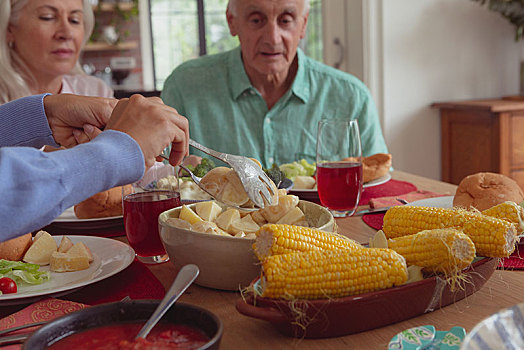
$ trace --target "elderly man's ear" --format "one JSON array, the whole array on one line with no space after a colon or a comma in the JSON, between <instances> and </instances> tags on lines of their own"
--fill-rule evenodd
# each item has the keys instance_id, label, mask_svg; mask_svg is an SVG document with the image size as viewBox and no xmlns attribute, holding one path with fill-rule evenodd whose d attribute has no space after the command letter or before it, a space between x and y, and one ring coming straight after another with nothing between
<instances>
[{"instance_id":1,"label":"elderly man's ear","mask_svg":"<svg viewBox=\"0 0 524 350\"><path fill-rule=\"evenodd\" d=\"M234 15L230 12L229 8L227 8L226 13L226 17L231 35L235 37L238 33L236 29L235 28L234 19Z\"/></svg>"}]
</instances>

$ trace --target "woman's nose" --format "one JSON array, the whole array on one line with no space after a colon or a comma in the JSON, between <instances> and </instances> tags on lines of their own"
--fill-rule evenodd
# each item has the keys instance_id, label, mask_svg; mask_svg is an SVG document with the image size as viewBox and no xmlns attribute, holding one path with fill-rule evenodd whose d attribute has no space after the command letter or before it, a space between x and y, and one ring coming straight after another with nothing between
<instances>
[{"instance_id":1,"label":"woman's nose","mask_svg":"<svg viewBox=\"0 0 524 350\"><path fill-rule=\"evenodd\" d=\"M59 21L58 27L55 34L55 37L60 40L68 40L72 38L72 28L70 23L68 19L63 19Z\"/></svg>"}]
</instances>

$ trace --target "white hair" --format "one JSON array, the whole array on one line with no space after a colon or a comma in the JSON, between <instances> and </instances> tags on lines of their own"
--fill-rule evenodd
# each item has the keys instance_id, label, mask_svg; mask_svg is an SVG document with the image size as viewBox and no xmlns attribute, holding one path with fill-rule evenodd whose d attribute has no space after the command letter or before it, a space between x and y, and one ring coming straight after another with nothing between
<instances>
[{"instance_id":1,"label":"white hair","mask_svg":"<svg viewBox=\"0 0 524 350\"><path fill-rule=\"evenodd\" d=\"M7 39L7 33L9 24L16 24L20 16L21 12L29 0L0 0L0 104L2 104L21 97L32 95L28 82L35 82L35 78L28 67L14 50L10 48ZM93 30L94 24L94 15L91 4L89 0L82 0L83 4L84 37L82 47L86 44ZM85 74L81 68L78 61L70 74Z\"/></svg>"},{"instance_id":2,"label":"white hair","mask_svg":"<svg viewBox=\"0 0 524 350\"><path fill-rule=\"evenodd\" d=\"M234 15L236 15L236 7L238 3L239 0L229 0L228 3L227 7L228 11L232 13ZM308 0L303 0L304 4L304 8L303 15L304 15L309 11L310 5L310 1Z\"/></svg>"}]
</instances>

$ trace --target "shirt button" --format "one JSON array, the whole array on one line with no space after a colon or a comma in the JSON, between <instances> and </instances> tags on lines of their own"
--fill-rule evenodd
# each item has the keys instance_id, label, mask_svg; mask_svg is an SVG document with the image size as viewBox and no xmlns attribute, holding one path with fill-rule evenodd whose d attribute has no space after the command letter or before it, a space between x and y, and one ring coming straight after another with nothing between
<instances>
[{"instance_id":1,"label":"shirt button","mask_svg":"<svg viewBox=\"0 0 524 350\"><path fill-rule=\"evenodd\" d=\"M269 157L269 159L268 159L271 164L274 163L274 158L273 157Z\"/></svg>"}]
</instances>

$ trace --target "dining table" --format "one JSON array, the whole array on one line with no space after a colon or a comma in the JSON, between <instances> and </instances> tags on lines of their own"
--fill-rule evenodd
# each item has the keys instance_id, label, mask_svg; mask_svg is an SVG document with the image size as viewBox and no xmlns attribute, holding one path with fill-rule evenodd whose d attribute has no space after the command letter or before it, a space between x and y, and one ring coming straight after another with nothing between
<instances>
[{"instance_id":1,"label":"dining table","mask_svg":"<svg viewBox=\"0 0 524 350\"><path fill-rule=\"evenodd\" d=\"M235 305L242 297L241 291L226 291L202 287L193 283L181 297L180 301L202 307L214 313L223 322L223 333L220 349L287 349L291 348L310 349L386 349L390 340L401 331L417 326L432 325L438 330L448 330L456 326L462 327L468 332L482 320L504 308L524 302L524 271L497 269L479 290L463 299L444 307L437 307L435 310L410 319L378 328L339 337L310 339L289 337L281 333L269 322L245 316L237 311ZM458 186L440 181L394 169L391 173L392 180L413 184L417 189L450 196L454 195ZM362 216L336 218L337 232L361 243L368 243L370 238L378 231L364 222ZM145 265L167 291L178 273L172 261L159 264ZM111 238L127 243L126 237L122 235ZM348 313L347 318L360 317ZM59 298L68 301L68 294ZM118 279L121 273L112 277ZM364 205L357 209L363 209L368 206ZM374 317L382 317L379 313Z\"/></svg>"},{"instance_id":2,"label":"dining table","mask_svg":"<svg viewBox=\"0 0 524 350\"><path fill-rule=\"evenodd\" d=\"M222 291L203 287L193 284L179 299L184 302L201 306L215 313L223 321L224 330L220 349L285 349L289 348L312 349L386 349L389 342L397 333L416 326L433 325L438 330L448 330L455 326L463 327L468 332L480 321L503 308L524 302L524 271L496 270L480 290L462 300L411 319L372 330L334 338L306 339L291 338L282 334L271 324L265 321L244 316L236 310L235 304L241 297L240 291ZM454 195L457 186L443 182L401 171L396 170L392 172L392 179L412 183L419 189L447 195ZM377 231L364 223L361 216L336 218L338 232L361 243L366 243ZM147 265L151 272L159 279L166 289L170 286L176 276L177 271L172 263L165 263L158 265ZM358 317L358 315L347 315L347 317Z\"/></svg>"}]
</instances>

